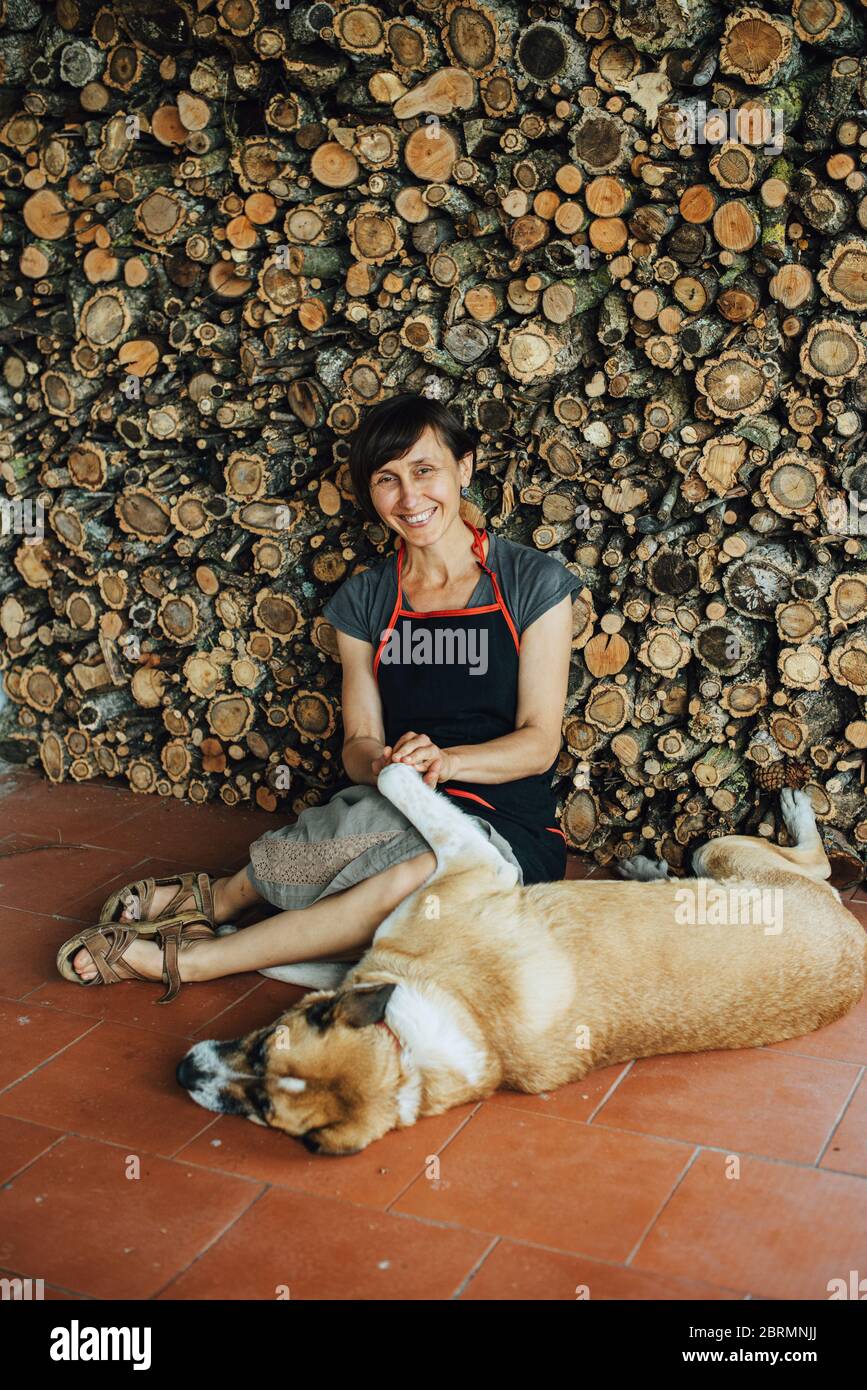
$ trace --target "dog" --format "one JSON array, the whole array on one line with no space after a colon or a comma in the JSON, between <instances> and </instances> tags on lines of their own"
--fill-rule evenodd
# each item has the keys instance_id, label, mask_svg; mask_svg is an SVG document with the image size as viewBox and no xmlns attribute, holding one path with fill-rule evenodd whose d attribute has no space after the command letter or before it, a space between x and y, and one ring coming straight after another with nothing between
<instances>
[{"instance_id":1,"label":"dog","mask_svg":"<svg viewBox=\"0 0 867 1390\"><path fill-rule=\"evenodd\" d=\"M388 764L376 784L422 833L437 857L434 873L380 923L370 947L337 988L309 994L270 1025L232 1042L203 1041L192 1047L178 1066L178 1081L202 1107L280 1130L303 1141L312 1153L355 1154L390 1131L505 1088L530 1093L554 1090L601 1067L658 1054L761 1046L810 1033L844 1015L865 990L865 932L826 880L831 873L807 793L783 790L780 802L790 847L740 835L713 839L693 854L694 879L670 878L666 864L639 856L622 864L625 882L591 880L519 885L517 872L450 801L407 765ZM775 904L770 913L744 912L744 899Z\"/></svg>"}]
</instances>

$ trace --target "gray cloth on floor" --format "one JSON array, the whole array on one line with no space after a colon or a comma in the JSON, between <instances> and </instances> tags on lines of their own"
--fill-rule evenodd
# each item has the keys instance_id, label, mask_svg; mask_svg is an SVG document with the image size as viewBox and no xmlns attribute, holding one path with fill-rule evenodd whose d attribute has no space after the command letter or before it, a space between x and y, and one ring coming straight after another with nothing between
<instances>
[{"instance_id":1,"label":"gray cloth on floor","mask_svg":"<svg viewBox=\"0 0 867 1390\"><path fill-rule=\"evenodd\" d=\"M300 909L361 882L397 864L431 849L429 844L402 812L375 787L367 784L355 784L334 794L326 804L305 809L294 823L268 832L251 845L247 876L259 895L279 910ZM267 969L259 973L290 982L331 989L368 947L357 952ZM523 871L508 841L487 821L464 810L459 808L517 869L519 883L523 884Z\"/></svg>"}]
</instances>

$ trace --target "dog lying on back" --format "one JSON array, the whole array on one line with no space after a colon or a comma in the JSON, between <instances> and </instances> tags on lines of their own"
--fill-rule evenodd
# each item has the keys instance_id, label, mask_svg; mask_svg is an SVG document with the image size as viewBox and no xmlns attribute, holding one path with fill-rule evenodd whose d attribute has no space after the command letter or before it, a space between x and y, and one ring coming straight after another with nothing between
<instances>
[{"instance_id":1,"label":"dog lying on back","mask_svg":"<svg viewBox=\"0 0 867 1390\"><path fill-rule=\"evenodd\" d=\"M378 787L420 831L438 858L432 876L382 922L367 952L337 989L310 994L270 1025L234 1042L199 1042L182 1059L177 1078L200 1105L282 1130L321 1154L354 1154L391 1130L506 1088L533 1093L553 1090L599 1067L657 1054L760 1046L813 1032L854 1007L865 987L865 932L825 880L831 872L806 793L783 791L781 806L791 848L740 835L711 840L692 857L698 879L669 879L664 861L630 860L621 869L630 882L564 881L520 887L515 870L451 802L406 765L390 764L378 776ZM774 904L773 912L744 912L744 901Z\"/></svg>"}]
</instances>

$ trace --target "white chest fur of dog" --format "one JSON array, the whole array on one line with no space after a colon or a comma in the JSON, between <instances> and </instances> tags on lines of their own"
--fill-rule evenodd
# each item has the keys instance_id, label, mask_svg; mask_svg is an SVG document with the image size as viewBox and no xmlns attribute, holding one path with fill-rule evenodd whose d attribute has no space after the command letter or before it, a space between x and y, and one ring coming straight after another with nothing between
<instances>
[{"instance_id":1,"label":"white chest fur of dog","mask_svg":"<svg viewBox=\"0 0 867 1390\"><path fill-rule=\"evenodd\" d=\"M520 887L514 870L445 795L431 790L411 768L395 763L382 770L377 785L422 833L438 858L431 878L383 920L367 953L335 991L309 996L274 1025L287 1033L282 1057L265 1029L231 1044L198 1044L187 1056L178 1075L193 1097L209 1108L231 1110L296 1135L318 1152L353 1153L389 1130L506 1087L528 1092L552 1090L603 1065L663 1053L760 1046L809 1033L848 1012L865 987L865 933L824 880L831 874L807 795L784 791L781 800L791 847L741 836L714 839L693 857L700 879L676 880L641 858L624 867L632 882L569 881Z\"/></svg>"}]
</instances>

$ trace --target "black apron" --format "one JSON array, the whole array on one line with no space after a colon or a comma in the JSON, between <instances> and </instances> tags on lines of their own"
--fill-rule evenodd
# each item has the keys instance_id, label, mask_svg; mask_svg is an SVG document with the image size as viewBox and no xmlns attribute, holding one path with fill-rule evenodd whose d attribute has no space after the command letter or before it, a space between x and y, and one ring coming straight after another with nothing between
<instances>
[{"instance_id":1,"label":"black apron","mask_svg":"<svg viewBox=\"0 0 867 1390\"><path fill-rule=\"evenodd\" d=\"M483 534L465 520L473 533L473 551L480 566L490 577L497 602L480 607L419 613L403 607L401 574L406 545L402 538L397 560L397 600L375 656L373 670L382 701L386 744L393 746L409 729L428 736L439 748L488 742L514 732L517 706L520 639L493 572L484 562ZM567 861L565 836L556 821L556 796L550 784L557 757L546 772L498 784L480 784L455 780L438 784L437 790L455 797L469 813L485 818L509 842L523 870L525 884L562 880Z\"/></svg>"}]
</instances>

